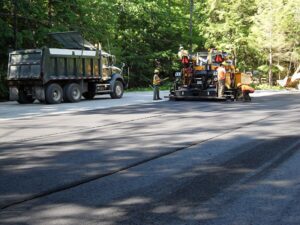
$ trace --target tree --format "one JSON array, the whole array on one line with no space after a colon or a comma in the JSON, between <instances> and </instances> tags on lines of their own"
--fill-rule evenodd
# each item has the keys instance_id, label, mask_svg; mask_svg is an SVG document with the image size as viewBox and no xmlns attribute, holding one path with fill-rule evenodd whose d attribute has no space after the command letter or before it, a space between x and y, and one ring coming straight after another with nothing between
<instances>
[{"instance_id":1,"label":"tree","mask_svg":"<svg viewBox=\"0 0 300 225\"><path fill-rule=\"evenodd\" d=\"M252 18L256 11L256 5L254 0L228 0L224 1L218 0L208 0L206 10L208 17L206 21L206 24L203 28L202 33L206 39L206 48L215 47L224 50L229 50L234 56L237 60L238 64L242 69L246 69L253 68L256 63L256 57L254 57L256 53L249 45L248 41L248 37L250 32L250 28L253 23Z\"/></svg>"},{"instance_id":2,"label":"tree","mask_svg":"<svg viewBox=\"0 0 300 225\"><path fill-rule=\"evenodd\" d=\"M261 51L266 63L268 60L269 70L269 84L272 85L273 81L273 74L272 70L274 62L277 62L277 67L282 66L286 68L288 74L290 73L292 64L296 67L299 62L299 43L298 39L299 35L299 23L298 10L299 0L295 1L269 0L257 1L258 9L257 14L253 17L254 23L251 29L250 42L253 47Z\"/></svg>"}]
</instances>

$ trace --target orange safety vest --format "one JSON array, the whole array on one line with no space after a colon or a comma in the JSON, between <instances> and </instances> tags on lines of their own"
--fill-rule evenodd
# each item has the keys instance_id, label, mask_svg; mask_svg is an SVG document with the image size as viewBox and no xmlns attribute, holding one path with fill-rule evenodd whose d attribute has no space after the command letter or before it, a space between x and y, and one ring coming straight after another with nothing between
<instances>
[{"instance_id":1,"label":"orange safety vest","mask_svg":"<svg viewBox=\"0 0 300 225\"><path fill-rule=\"evenodd\" d=\"M226 76L226 72L225 68L220 67L217 69L218 79L219 80L225 80Z\"/></svg>"},{"instance_id":2,"label":"orange safety vest","mask_svg":"<svg viewBox=\"0 0 300 225\"><path fill-rule=\"evenodd\" d=\"M153 78L153 85L160 85L161 81L158 75L156 73Z\"/></svg>"},{"instance_id":3,"label":"orange safety vest","mask_svg":"<svg viewBox=\"0 0 300 225\"><path fill-rule=\"evenodd\" d=\"M244 85L244 83L241 87L242 92L248 91L250 93L254 93L255 89L248 85Z\"/></svg>"}]
</instances>

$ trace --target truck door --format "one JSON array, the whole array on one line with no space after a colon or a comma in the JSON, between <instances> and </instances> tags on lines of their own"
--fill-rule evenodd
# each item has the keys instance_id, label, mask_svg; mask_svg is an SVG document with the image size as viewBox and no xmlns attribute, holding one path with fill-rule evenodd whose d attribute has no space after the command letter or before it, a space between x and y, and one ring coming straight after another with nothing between
<instances>
[{"instance_id":1,"label":"truck door","mask_svg":"<svg viewBox=\"0 0 300 225\"><path fill-rule=\"evenodd\" d=\"M102 56L102 78L103 80L107 80L111 78L112 72L111 73L111 68L109 60L109 57L107 56Z\"/></svg>"}]
</instances>

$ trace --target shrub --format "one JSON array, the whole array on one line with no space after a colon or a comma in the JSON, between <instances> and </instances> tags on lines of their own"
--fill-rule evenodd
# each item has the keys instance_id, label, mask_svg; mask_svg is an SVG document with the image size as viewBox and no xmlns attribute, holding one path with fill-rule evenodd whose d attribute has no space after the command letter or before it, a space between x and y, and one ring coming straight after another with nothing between
<instances>
[{"instance_id":1,"label":"shrub","mask_svg":"<svg viewBox=\"0 0 300 225\"><path fill-rule=\"evenodd\" d=\"M283 90L286 89L280 86L270 86L267 84L258 84L256 85L251 85L257 90Z\"/></svg>"}]
</instances>

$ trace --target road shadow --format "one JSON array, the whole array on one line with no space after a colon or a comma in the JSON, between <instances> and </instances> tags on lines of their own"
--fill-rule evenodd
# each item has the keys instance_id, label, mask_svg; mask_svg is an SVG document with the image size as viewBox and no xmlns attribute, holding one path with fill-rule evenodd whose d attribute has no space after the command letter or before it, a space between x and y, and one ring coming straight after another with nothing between
<instances>
[{"instance_id":1,"label":"road shadow","mask_svg":"<svg viewBox=\"0 0 300 225\"><path fill-rule=\"evenodd\" d=\"M250 104L240 103L225 103L165 102L131 106L124 108L116 107L111 109L93 110L70 114L85 116L96 114L103 117L108 114L125 115L154 113L161 116L131 122L127 124L118 124L117 120L109 121L117 125L109 130L102 128L89 129L65 136L21 143L12 143L0 146L0 172L1 178L0 187L2 198L1 205L4 207L22 200L49 194L63 189L80 190L84 189L82 183L98 182L97 179L131 167L135 168L151 160L169 156L201 143L209 137L214 137L218 134L224 134L229 130L239 129L252 123L250 121L236 121L242 115L246 117L255 113L264 112L266 117L272 118L297 108L300 99L293 99L289 105L285 103L289 96L274 101L274 96L260 98ZM256 142L255 146L237 146L228 153L222 154L210 161L203 163L199 157L200 165L187 166L183 172L170 176L131 190L126 196L109 194L107 199L97 202L97 196L107 192L100 183L96 189L98 193L83 191L78 191L74 198L64 192L57 194L56 202L47 203L48 196L45 201L37 199L37 204L26 206L28 211L34 212L39 221L48 221L52 218L38 213L53 208L57 204L79 206L78 215L57 216L56 219L75 221L73 224L80 224L85 213L97 221L97 212L101 212L108 208L113 208L122 212L122 216L102 217L106 219L99 224L196 224L200 222L208 222L219 217L218 207L225 202L220 202L213 207L204 205L224 190L236 184L241 180L250 176L249 181L263 179L269 172L285 162L299 150L299 146L290 149L285 147L294 145L299 139L298 135L288 135L267 140L263 138L264 133L260 131L260 127L273 126L276 121L266 119L256 123L258 140L253 137L241 136L214 142L216 146L228 146L238 138L246 138L247 142L252 144ZM118 173L118 184L123 184L135 183L149 176L148 172L138 171L130 177L125 173ZM231 200L247 190L256 187L251 185L244 190L241 185L239 190L230 190ZM16 220L12 220L12 212L2 217L5 224L16 224ZM224 117L229 119L228 127L224 127ZM176 169L176 164L169 166L170 173ZM190 122L184 126L179 124L180 120ZM153 171L153 175L157 175L162 171L158 169ZM90 202L91 197L83 198L87 195L92 195L94 200ZM185 138L191 134L195 135L193 139ZM296 219L289 224L295 224L300 221ZM26 217L26 211L18 215ZM129 199L136 199L130 203L125 202ZM157 167L164 169L165 163ZM209 116L212 122L205 122ZM294 118L295 125L300 121ZM30 224L30 222L23 222L22 224ZM84 211L90 209L91 213ZM293 188L289 186L281 188ZM274 103L269 105L270 100Z\"/></svg>"}]
</instances>

